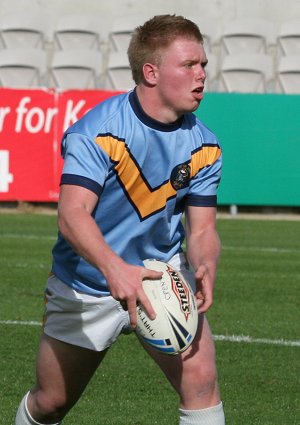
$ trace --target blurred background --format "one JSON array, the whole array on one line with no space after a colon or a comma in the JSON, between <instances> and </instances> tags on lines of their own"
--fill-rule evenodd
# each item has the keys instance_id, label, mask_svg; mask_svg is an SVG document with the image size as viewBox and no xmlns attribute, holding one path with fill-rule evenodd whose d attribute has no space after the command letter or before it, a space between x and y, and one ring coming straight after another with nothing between
<instances>
[{"instance_id":1,"label":"blurred background","mask_svg":"<svg viewBox=\"0 0 300 425\"><path fill-rule=\"evenodd\" d=\"M25 90L34 91L45 90L54 97L52 119L61 107L57 102L57 94L76 89L83 92L86 99L91 91L105 92L109 95L134 88L126 52L132 30L154 14L173 13L180 14L195 21L203 34L208 58L206 96L196 114L217 134L223 147L224 155L224 170L218 204L234 214L243 209L259 208L265 211L277 209L297 213L300 206L299 172L300 128L300 0L253 0L249 2L242 0L169 0L164 2L139 0L87 0L83 1L73 0L0 0L0 166L0 175L3 181L0 185L0 201L57 201L57 176L60 172L61 165L57 156L59 140L65 127L55 124L56 131L51 140L55 164L49 173L55 176L47 196L22 195L22 190L12 191L18 180L18 171L15 166L16 149L11 144L19 135L29 146L33 135L38 136L39 124L45 133L46 117L41 123L43 99L32 105L24 100ZM90 107L100 99L96 93ZM15 103L10 104L12 96L19 96ZM22 118L27 125L24 131L21 127ZM25 158L18 141L20 155ZM37 166L36 158L32 165L29 169ZM27 177L24 169L20 176Z\"/></svg>"},{"instance_id":2,"label":"blurred background","mask_svg":"<svg viewBox=\"0 0 300 425\"><path fill-rule=\"evenodd\" d=\"M172 0L163 2L156 0L151 1L139 0L84 1L68 0L0 0L0 62L2 70L6 61L7 65L19 62L19 66L26 65L26 53L24 49L34 49L29 54L32 66L36 65L39 74L36 79L22 80L28 85L41 85L68 88L102 88L127 89L133 87L129 71L126 78L126 69L128 65L126 52L131 30L153 15L164 13L176 13L192 19L198 24L205 38L205 45L209 58L207 90L227 92L253 92L300 93L300 84L296 75L286 75L293 72L297 73L300 66L300 0L255 0L248 2L241 0ZM62 68L72 67L84 68L84 64L94 72L93 78L82 71L80 80L70 72L67 77ZM11 71L7 77L1 69L1 85L19 86L22 82ZM55 73L59 67L62 73ZM243 71L246 75L238 75Z\"/></svg>"}]
</instances>

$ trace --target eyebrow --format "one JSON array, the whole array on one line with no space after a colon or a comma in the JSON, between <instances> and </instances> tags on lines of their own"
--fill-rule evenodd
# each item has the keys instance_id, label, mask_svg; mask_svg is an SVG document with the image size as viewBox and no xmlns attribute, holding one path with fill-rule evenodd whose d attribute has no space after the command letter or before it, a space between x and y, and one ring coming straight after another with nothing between
<instances>
[{"instance_id":1,"label":"eyebrow","mask_svg":"<svg viewBox=\"0 0 300 425\"><path fill-rule=\"evenodd\" d=\"M188 59L184 61L183 60L183 64L187 64L190 63L195 64L200 63L202 67L203 66L206 66L208 64L208 60L207 58L204 60L200 61L192 59Z\"/></svg>"}]
</instances>

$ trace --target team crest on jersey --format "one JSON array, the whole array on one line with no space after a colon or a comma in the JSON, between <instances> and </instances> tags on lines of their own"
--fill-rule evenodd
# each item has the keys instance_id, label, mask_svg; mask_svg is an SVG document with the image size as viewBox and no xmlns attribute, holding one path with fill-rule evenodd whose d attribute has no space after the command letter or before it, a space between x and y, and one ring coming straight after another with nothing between
<instances>
[{"instance_id":1,"label":"team crest on jersey","mask_svg":"<svg viewBox=\"0 0 300 425\"><path fill-rule=\"evenodd\" d=\"M183 189L181 188L187 187L190 179L190 173L191 169L189 164L178 164L172 171L170 180L172 187L176 190Z\"/></svg>"}]
</instances>

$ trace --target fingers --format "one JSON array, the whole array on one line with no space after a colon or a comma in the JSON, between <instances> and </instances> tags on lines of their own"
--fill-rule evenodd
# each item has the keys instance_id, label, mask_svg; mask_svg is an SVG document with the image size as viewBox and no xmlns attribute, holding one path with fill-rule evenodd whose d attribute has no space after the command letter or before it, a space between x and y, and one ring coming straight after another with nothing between
<instances>
[{"instance_id":1,"label":"fingers","mask_svg":"<svg viewBox=\"0 0 300 425\"><path fill-rule=\"evenodd\" d=\"M211 307L213 303L213 299L209 295L203 296L202 294L202 300L200 297L199 301L200 301L198 308L198 312L201 313L205 313Z\"/></svg>"},{"instance_id":2,"label":"fingers","mask_svg":"<svg viewBox=\"0 0 300 425\"><path fill-rule=\"evenodd\" d=\"M138 298L128 299L126 302L122 301L121 304L124 309L128 311L130 322L131 328L135 329L137 325L137 305L141 306L151 320L154 320L156 316L156 313L151 304L143 289L141 288Z\"/></svg>"},{"instance_id":3,"label":"fingers","mask_svg":"<svg viewBox=\"0 0 300 425\"><path fill-rule=\"evenodd\" d=\"M196 300L196 302L198 310L200 310L201 306L203 305L205 300L204 301L204 296L202 292L201 291L197 291L195 294Z\"/></svg>"},{"instance_id":4,"label":"fingers","mask_svg":"<svg viewBox=\"0 0 300 425\"><path fill-rule=\"evenodd\" d=\"M148 317L152 320L154 320L156 316L156 313L152 305L144 291L143 289L140 298L139 303L140 305L146 313Z\"/></svg>"},{"instance_id":5,"label":"fingers","mask_svg":"<svg viewBox=\"0 0 300 425\"><path fill-rule=\"evenodd\" d=\"M127 308L129 316L130 322L131 327L134 329L136 328L137 322L137 305L136 300L127 300Z\"/></svg>"},{"instance_id":6,"label":"fingers","mask_svg":"<svg viewBox=\"0 0 300 425\"><path fill-rule=\"evenodd\" d=\"M195 293L198 310L199 313L204 313L210 308L213 303L213 285L209 278L208 272L206 268L201 266L195 273L195 277L197 288Z\"/></svg>"},{"instance_id":7,"label":"fingers","mask_svg":"<svg viewBox=\"0 0 300 425\"><path fill-rule=\"evenodd\" d=\"M148 279L153 280L160 280L163 274L163 272L161 272L145 268L144 269L142 273L142 279L144 280Z\"/></svg>"},{"instance_id":8,"label":"fingers","mask_svg":"<svg viewBox=\"0 0 300 425\"><path fill-rule=\"evenodd\" d=\"M142 285L139 298L139 303L143 308L146 313L151 320L154 320L156 316L156 313L144 290ZM160 272L148 269L145 268L143 272L144 276L143 277L143 281L147 279L152 280L160 280L164 272Z\"/></svg>"},{"instance_id":9,"label":"fingers","mask_svg":"<svg viewBox=\"0 0 300 425\"><path fill-rule=\"evenodd\" d=\"M156 313L151 304L144 290L142 285L142 281L148 279L155 280L159 280L164 273L144 268L143 267L141 274L141 279L140 286L137 291L137 293L132 295L132 297L129 297L125 300L121 300L120 302L123 308L128 311L131 327L135 330L137 323L137 305L142 306L148 317L152 320L154 320L156 316Z\"/></svg>"}]
</instances>

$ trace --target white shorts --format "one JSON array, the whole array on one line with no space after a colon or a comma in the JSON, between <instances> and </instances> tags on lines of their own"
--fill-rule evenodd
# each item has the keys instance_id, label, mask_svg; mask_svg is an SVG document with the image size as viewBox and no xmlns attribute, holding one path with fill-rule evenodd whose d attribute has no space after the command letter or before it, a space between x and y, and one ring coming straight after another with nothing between
<instances>
[{"instance_id":1,"label":"white shorts","mask_svg":"<svg viewBox=\"0 0 300 425\"><path fill-rule=\"evenodd\" d=\"M77 292L59 280L56 276L52 275L48 280L45 292L45 300L44 331L46 335L65 342L74 345L97 351L102 351L112 345L121 333L130 333L131 330L128 312L123 309L120 303L111 296L103 296L97 297ZM183 254L177 254L169 262L172 266L183 273L186 279L193 285L193 274L187 270L185 258Z\"/></svg>"}]
</instances>

